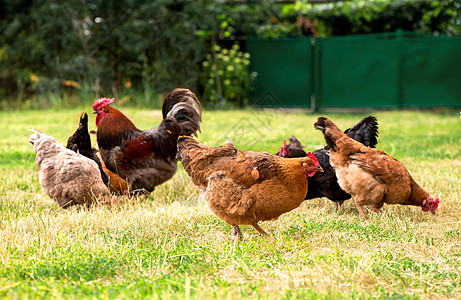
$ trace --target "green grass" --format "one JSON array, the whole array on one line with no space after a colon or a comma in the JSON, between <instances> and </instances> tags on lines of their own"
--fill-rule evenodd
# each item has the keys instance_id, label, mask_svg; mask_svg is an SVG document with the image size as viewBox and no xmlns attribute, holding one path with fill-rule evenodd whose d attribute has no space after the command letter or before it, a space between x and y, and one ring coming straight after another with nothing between
<instances>
[{"instance_id":1,"label":"green grass","mask_svg":"<svg viewBox=\"0 0 461 300\"><path fill-rule=\"evenodd\" d=\"M173 179L157 188L148 199L128 199L121 197L113 207L98 206L88 209L61 210L40 188L32 147L27 142L30 128L37 128L65 143L77 126L81 110L19 111L0 112L0 298L173 298L188 299L217 298L235 299L244 298L314 298L318 299L369 298L411 299L430 298L461 298L461 122L458 111L449 110L416 112L410 111L373 111L380 124L379 148L402 161L420 184L433 195L440 197L442 202L436 215L424 213L418 207L384 206L380 215L369 212L366 220L359 219L353 200L346 201L341 212L336 213L333 202L323 199L306 201L298 209L283 215L276 221L262 223L262 227L271 233L269 237L260 236L252 227L242 226L244 239L238 243L229 237L230 226L211 214L181 166ZM248 111L205 111L199 140L211 146L218 145L231 138L242 150L276 152L285 138L295 134L312 151L324 144L322 134L312 128L317 115L276 111ZM141 128L149 128L161 121L161 112L126 108L124 112ZM367 113L325 113L344 129L353 125ZM90 116L90 129L95 129L94 117Z\"/></svg>"}]
</instances>

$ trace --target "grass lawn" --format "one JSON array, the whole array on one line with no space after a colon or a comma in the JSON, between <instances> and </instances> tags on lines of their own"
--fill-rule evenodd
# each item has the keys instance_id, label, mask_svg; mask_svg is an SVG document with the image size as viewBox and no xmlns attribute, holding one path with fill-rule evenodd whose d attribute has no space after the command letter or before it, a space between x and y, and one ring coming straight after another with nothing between
<instances>
[{"instance_id":1,"label":"grass lawn","mask_svg":"<svg viewBox=\"0 0 461 300\"><path fill-rule=\"evenodd\" d=\"M262 237L250 226L242 226L243 240L236 243L229 235L231 227L210 213L197 190L181 166L173 179L158 187L149 198L128 200L122 197L113 207L98 206L88 209L61 209L41 190L32 147L27 142L30 128L34 127L56 138L64 144L77 127L81 109L11 112L0 112L0 298L141 298L269 298L436 298L461 298L461 121L458 110L413 112L409 111L373 111L380 125L379 148L403 162L418 183L432 195L442 199L436 216L423 212L418 207L384 206L380 215L369 211L367 220L359 219L353 200L346 201L341 212L335 212L334 203L326 199L307 200L297 209L281 216L277 221L260 223L271 235ZM247 111L205 111L199 140L211 146L221 144L229 138L241 149L275 153L285 138L295 134L309 150L319 149L324 143L322 134L312 128L317 116L305 113ZM161 112L126 108L123 110L139 128L148 129L161 121ZM352 126L368 113L324 113L344 129ZM90 116L90 129L95 129L94 116Z\"/></svg>"}]
</instances>

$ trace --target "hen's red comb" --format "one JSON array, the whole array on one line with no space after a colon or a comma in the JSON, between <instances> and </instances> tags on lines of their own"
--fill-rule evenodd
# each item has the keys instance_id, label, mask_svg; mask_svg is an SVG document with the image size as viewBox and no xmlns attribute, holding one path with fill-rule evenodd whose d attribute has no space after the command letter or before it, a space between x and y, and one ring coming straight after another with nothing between
<instances>
[{"instance_id":1,"label":"hen's red comb","mask_svg":"<svg viewBox=\"0 0 461 300\"><path fill-rule=\"evenodd\" d=\"M112 104L114 102L115 98L99 98L99 99L95 101L93 105L93 109L95 109L101 106L106 106Z\"/></svg>"},{"instance_id":2,"label":"hen's red comb","mask_svg":"<svg viewBox=\"0 0 461 300\"><path fill-rule=\"evenodd\" d=\"M307 157L311 158L317 165L318 163L318 161L316 157L313 153L309 152L307 153Z\"/></svg>"},{"instance_id":3,"label":"hen's red comb","mask_svg":"<svg viewBox=\"0 0 461 300\"><path fill-rule=\"evenodd\" d=\"M285 138L284 143L279 152L279 156L286 157L288 156L288 151L286 147L286 140Z\"/></svg>"}]
</instances>

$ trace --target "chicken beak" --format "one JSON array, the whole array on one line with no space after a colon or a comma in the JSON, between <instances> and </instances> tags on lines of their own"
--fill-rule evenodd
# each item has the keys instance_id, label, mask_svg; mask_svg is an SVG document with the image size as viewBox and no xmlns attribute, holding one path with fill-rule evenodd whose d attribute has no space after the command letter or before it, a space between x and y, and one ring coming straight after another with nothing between
<instances>
[{"instance_id":1,"label":"chicken beak","mask_svg":"<svg viewBox=\"0 0 461 300\"><path fill-rule=\"evenodd\" d=\"M319 165L317 166L317 170L315 171L320 172L324 172L323 168Z\"/></svg>"},{"instance_id":2,"label":"chicken beak","mask_svg":"<svg viewBox=\"0 0 461 300\"><path fill-rule=\"evenodd\" d=\"M434 210L431 210L431 212L434 216L436 214Z\"/></svg>"},{"instance_id":3,"label":"chicken beak","mask_svg":"<svg viewBox=\"0 0 461 300\"><path fill-rule=\"evenodd\" d=\"M97 114L97 111L93 110L92 114L93 112L93 114Z\"/></svg>"}]
</instances>

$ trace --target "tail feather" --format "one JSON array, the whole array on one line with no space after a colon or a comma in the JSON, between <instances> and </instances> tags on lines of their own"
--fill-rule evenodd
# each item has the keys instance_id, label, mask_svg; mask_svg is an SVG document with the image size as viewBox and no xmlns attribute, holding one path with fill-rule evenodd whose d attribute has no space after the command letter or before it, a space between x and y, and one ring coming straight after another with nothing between
<instances>
[{"instance_id":1,"label":"tail feather","mask_svg":"<svg viewBox=\"0 0 461 300\"><path fill-rule=\"evenodd\" d=\"M68 140L66 148L71 150L84 156L95 161L98 165L101 175L102 180L106 186L109 184L109 177L104 171L100 160L96 153L96 150L92 148L91 142L91 138L88 129L88 115L83 112L80 118L79 126L75 132Z\"/></svg>"},{"instance_id":2,"label":"tail feather","mask_svg":"<svg viewBox=\"0 0 461 300\"><path fill-rule=\"evenodd\" d=\"M30 129L28 130L34 133L29 137L28 143L32 145L35 145L36 141L40 139L44 136L46 136L47 135L43 133L36 129ZM34 148L35 150L35 147Z\"/></svg>"},{"instance_id":3,"label":"tail feather","mask_svg":"<svg viewBox=\"0 0 461 300\"><path fill-rule=\"evenodd\" d=\"M337 140L345 135L330 119L323 117L319 117L316 123L314 123L314 127L322 132L323 134L328 147L334 149L332 150L337 150L336 143Z\"/></svg>"},{"instance_id":4,"label":"tail feather","mask_svg":"<svg viewBox=\"0 0 461 300\"><path fill-rule=\"evenodd\" d=\"M171 92L165 97L162 109L163 118L171 116L175 118L181 126L183 135L196 135L197 131L200 131L200 124L202 120L202 111L200 102L195 94L188 89L177 88Z\"/></svg>"},{"instance_id":5,"label":"tail feather","mask_svg":"<svg viewBox=\"0 0 461 300\"><path fill-rule=\"evenodd\" d=\"M70 149L83 155L88 157L93 152L91 148L91 139L88 130L88 115L83 112L80 118L79 126L73 135L69 137L66 148Z\"/></svg>"},{"instance_id":6,"label":"tail feather","mask_svg":"<svg viewBox=\"0 0 461 300\"><path fill-rule=\"evenodd\" d=\"M88 128L88 115L84 112L83 112L80 118L80 120L79 125L83 127Z\"/></svg>"},{"instance_id":7,"label":"tail feather","mask_svg":"<svg viewBox=\"0 0 461 300\"><path fill-rule=\"evenodd\" d=\"M293 135L291 135L293 136L289 138L290 144L291 145L297 148L302 149L306 147L304 146L303 146L299 140Z\"/></svg>"},{"instance_id":8,"label":"tail feather","mask_svg":"<svg viewBox=\"0 0 461 300\"><path fill-rule=\"evenodd\" d=\"M344 132L350 137L366 146L374 148L378 142L377 140L378 134L378 124L377 120L373 115L369 115L356 124L353 128L348 129Z\"/></svg>"}]
</instances>

